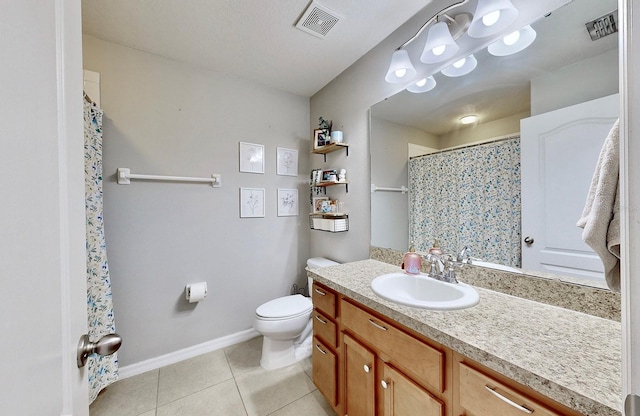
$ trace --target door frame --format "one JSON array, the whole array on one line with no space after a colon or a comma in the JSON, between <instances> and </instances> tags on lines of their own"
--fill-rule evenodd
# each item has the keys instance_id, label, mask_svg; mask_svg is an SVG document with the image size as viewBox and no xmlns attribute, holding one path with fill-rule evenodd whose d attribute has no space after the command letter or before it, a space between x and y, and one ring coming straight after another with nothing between
<instances>
[{"instance_id":1,"label":"door frame","mask_svg":"<svg viewBox=\"0 0 640 416\"><path fill-rule=\"evenodd\" d=\"M640 374L640 305L632 303L632 299L640 299L640 281L630 277L640 274L640 258L631 254L640 252L640 166L637 162L640 152L640 118L631 116L640 112L640 82L633 76L636 68L640 68L640 53L636 53L633 40L640 38L640 16L633 13L633 8L640 9L640 0L619 0L619 23L620 31L619 42L620 52L619 56L620 72L621 109L620 166L621 228L621 284L622 306L622 375L623 399L630 394L640 395L640 379L635 375Z\"/></svg>"}]
</instances>

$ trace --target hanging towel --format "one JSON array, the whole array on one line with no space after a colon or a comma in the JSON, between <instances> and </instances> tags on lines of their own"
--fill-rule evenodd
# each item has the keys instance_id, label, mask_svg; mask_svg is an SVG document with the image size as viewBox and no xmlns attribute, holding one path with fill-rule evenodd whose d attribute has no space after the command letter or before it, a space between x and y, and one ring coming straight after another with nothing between
<instances>
[{"instance_id":1,"label":"hanging towel","mask_svg":"<svg viewBox=\"0 0 640 416\"><path fill-rule=\"evenodd\" d=\"M578 227L583 228L582 238L600 257L604 266L606 283L612 291L620 292L620 225L619 202L619 118L614 124L603 144L598 160L582 215L577 223Z\"/></svg>"}]
</instances>

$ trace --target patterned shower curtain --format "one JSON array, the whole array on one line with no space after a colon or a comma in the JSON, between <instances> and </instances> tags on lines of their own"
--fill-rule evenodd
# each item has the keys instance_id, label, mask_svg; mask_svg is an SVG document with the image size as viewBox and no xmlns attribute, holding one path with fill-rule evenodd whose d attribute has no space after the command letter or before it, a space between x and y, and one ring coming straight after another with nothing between
<instances>
[{"instance_id":1,"label":"patterned shower curtain","mask_svg":"<svg viewBox=\"0 0 640 416\"><path fill-rule=\"evenodd\" d=\"M521 247L520 243L521 213L520 137L512 137L504 140L412 158L409 163L409 192L410 238L418 251L428 251L435 239L446 253L457 253L465 246L469 247L471 256L490 262L516 267L521 266Z\"/></svg>"},{"instance_id":2,"label":"patterned shower curtain","mask_svg":"<svg viewBox=\"0 0 640 416\"><path fill-rule=\"evenodd\" d=\"M110 278L106 254L106 248L103 219L102 162L102 109L84 99L84 137L85 171L86 223L87 280L88 332L91 341L96 341L106 334L114 333L115 329ZM117 353L103 357L93 353L88 359L89 403L93 402L102 389L117 380L118 374L118 364Z\"/></svg>"}]
</instances>

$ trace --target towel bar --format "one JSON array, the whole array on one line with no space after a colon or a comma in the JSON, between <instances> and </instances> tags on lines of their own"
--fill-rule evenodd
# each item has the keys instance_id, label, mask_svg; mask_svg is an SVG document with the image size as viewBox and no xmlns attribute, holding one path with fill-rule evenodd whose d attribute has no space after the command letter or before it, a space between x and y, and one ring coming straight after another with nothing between
<instances>
[{"instance_id":1,"label":"towel bar","mask_svg":"<svg viewBox=\"0 0 640 416\"><path fill-rule=\"evenodd\" d=\"M400 193L405 194L408 192L408 188L404 186L402 186L399 188L379 187L374 184L371 184L371 193L374 193L379 191L398 192L402 192Z\"/></svg>"},{"instance_id":2,"label":"towel bar","mask_svg":"<svg viewBox=\"0 0 640 416\"><path fill-rule=\"evenodd\" d=\"M129 185L131 179L151 180L166 181L195 182L200 182L211 183L212 187L221 187L221 174L212 174L210 178L188 177L170 176L135 174L131 174L129 168L117 168L117 183L121 185Z\"/></svg>"}]
</instances>

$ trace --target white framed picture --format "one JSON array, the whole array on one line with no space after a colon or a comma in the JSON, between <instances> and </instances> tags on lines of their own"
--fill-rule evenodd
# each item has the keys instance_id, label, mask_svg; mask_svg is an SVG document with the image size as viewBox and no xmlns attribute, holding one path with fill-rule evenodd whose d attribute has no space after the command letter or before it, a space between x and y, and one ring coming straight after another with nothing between
<instances>
[{"instance_id":1,"label":"white framed picture","mask_svg":"<svg viewBox=\"0 0 640 416\"><path fill-rule=\"evenodd\" d=\"M243 142L239 142L239 158L240 172L264 174L264 145Z\"/></svg>"},{"instance_id":2,"label":"white framed picture","mask_svg":"<svg viewBox=\"0 0 640 416\"><path fill-rule=\"evenodd\" d=\"M329 201L329 197L325 196L314 196L316 197L312 197L313 214L314 213L318 213L322 212L322 203L325 201Z\"/></svg>"},{"instance_id":3,"label":"white framed picture","mask_svg":"<svg viewBox=\"0 0 640 416\"><path fill-rule=\"evenodd\" d=\"M298 150L294 149L289 149L285 148L277 147L277 169L276 171L277 175L294 176L298 176Z\"/></svg>"},{"instance_id":4,"label":"white framed picture","mask_svg":"<svg viewBox=\"0 0 640 416\"><path fill-rule=\"evenodd\" d=\"M265 188L240 188L240 218L250 218L265 217Z\"/></svg>"},{"instance_id":5,"label":"white framed picture","mask_svg":"<svg viewBox=\"0 0 640 416\"><path fill-rule=\"evenodd\" d=\"M277 188L277 216L296 216L299 214L298 205L298 189L283 189Z\"/></svg>"}]
</instances>

